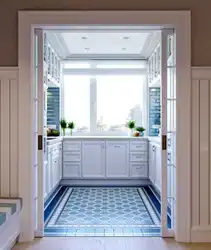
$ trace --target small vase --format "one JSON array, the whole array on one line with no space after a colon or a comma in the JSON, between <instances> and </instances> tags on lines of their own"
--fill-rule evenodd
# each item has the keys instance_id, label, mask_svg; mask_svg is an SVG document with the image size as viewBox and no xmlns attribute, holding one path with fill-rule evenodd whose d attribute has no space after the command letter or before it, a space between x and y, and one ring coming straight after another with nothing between
<instances>
[{"instance_id":1,"label":"small vase","mask_svg":"<svg viewBox=\"0 0 211 250\"><path fill-rule=\"evenodd\" d=\"M144 132L142 132L144 131L140 132L140 136L143 137L144 136Z\"/></svg>"},{"instance_id":2,"label":"small vase","mask_svg":"<svg viewBox=\"0 0 211 250\"><path fill-rule=\"evenodd\" d=\"M70 134L72 137L72 129L70 129Z\"/></svg>"},{"instance_id":3,"label":"small vase","mask_svg":"<svg viewBox=\"0 0 211 250\"><path fill-rule=\"evenodd\" d=\"M65 136L65 129L62 129L63 133L63 136Z\"/></svg>"},{"instance_id":4,"label":"small vase","mask_svg":"<svg viewBox=\"0 0 211 250\"><path fill-rule=\"evenodd\" d=\"M133 136L133 129L130 129L128 132L128 136Z\"/></svg>"}]
</instances>

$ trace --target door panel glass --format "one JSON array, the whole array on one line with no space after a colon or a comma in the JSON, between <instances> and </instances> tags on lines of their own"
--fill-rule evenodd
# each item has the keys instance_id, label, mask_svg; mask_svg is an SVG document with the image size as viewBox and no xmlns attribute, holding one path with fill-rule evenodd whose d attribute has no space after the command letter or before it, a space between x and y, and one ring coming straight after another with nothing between
<instances>
[{"instance_id":1,"label":"door panel glass","mask_svg":"<svg viewBox=\"0 0 211 250\"><path fill-rule=\"evenodd\" d=\"M175 37L171 34L171 38L167 40L168 42L167 46L171 49L171 53L167 59L167 97L166 101L167 109L167 164L166 162L167 170L167 228L174 230L175 223L176 191L176 79L175 75L176 71L176 67L174 58L175 56L174 41Z\"/></svg>"}]
</instances>

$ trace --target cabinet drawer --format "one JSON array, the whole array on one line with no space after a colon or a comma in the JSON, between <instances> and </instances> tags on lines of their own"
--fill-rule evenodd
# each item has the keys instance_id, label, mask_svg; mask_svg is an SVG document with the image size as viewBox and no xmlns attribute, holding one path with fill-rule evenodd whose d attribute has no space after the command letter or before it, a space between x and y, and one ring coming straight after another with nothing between
<instances>
[{"instance_id":1,"label":"cabinet drawer","mask_svg":"<svg viewBox=\"0 0 211 250\"><path fill-rule=\"evenodd\" d=\"M142 151L144 152L130 152L130 161L141 162L147 162L148 156L147 151Z\"/></svg>"},{"instance_id":2,"label":"cabinet drawer","mask_svg":"<svg viewBox=\"0 0 211 250\"><path fill-rule=\"evenodd\" d=\"M75 178L80 177L81 169L81 164L79 163L64 163L63 166L63 178Z\"/></svg>"},{"instance_id":3,"label":"cabinet drawer","mask_svg":"<svg viewBox=\"0 0 211 250\"><path fill-rule=\"evenodd\" d=\"M63 161L74 161L72 162L77 161L81 161L81 153L79 152L64 152L63 155Z\"/></svg>"},{"instance_id":4,"label":"cabinet drawer","mask_svg":"<svg viewBox=\"0 0 211 250\"><path fill-rule=\"evenodd\" d=\"M130 141L130 150L133 151L143 151L147 150L147 141Z\"/></svg>"},{"instance_id":5,"label":"cabinet drawer","mask_svg":"<svg viewBox=\"0 0 211 250\"><path fill-rule=\"evenodd\" d=\"M63 150L66 151L81 151L81 141L64 141L63 144Z\"/></svg>"},{"instance_id":6,"label":"cabinet drawer","mask_svg":"<svg viewBox=\"0 0 211 250\"><path fill-rule=\"evenodd\" d=\"M130 163L130 176L133 177L143 177L147 178L148 176L148 164L144 163Z\"/></svg>"}]
</instances>

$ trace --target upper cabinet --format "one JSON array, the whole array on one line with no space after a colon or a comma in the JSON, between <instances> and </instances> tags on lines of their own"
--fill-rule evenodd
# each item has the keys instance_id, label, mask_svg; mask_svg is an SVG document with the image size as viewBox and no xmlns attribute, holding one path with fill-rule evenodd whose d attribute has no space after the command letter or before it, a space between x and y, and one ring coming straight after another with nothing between
<instances>
[{"instance_id":1,"label":"upper cabinet","mask_svg":"<svg viewBox=\"0 0 211 250\"><path fill-rule=\"evenodd\" d=\"M157 46L150 57L149 56L148 65L148 78L149 86L156 85L154 84L159 85L160 76L161 72L161 51L160 44L157 45Z\"/></svg>"},{"instance_id":2,"label":"upper cabinet","mask_svg":"<svg viewBox=\"0 0 211 250\"><path fill-rule=\"evenodd\" d=\"M59 87L60 83L60 76L61 66L60 59L58 55L50 43L47 38L47 34L45 32L44 37L44 59L48 74L48 86L53 87Z\"/></svg>"}]
</instances>

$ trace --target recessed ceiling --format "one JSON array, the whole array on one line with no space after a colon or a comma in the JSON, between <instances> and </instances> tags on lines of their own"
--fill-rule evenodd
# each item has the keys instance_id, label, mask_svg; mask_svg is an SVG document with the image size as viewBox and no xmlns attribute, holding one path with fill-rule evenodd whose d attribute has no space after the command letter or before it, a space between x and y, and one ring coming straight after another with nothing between
<instances>
[{"instance_id":1,"label":"recessed ceiling","mask_svg":"<svg viewBox=\"0 0 211 250\"><path fill-rule=\"evenodd\" d=\"M157 32L149 30L134 31L132 29L128 32L120 30L119 31L109 30L103 31L98 30L92 31L89 30L85 31L81 31L79 30L75 32L74 31L68 32L69 31L54 32L52 31L48 32L48 37L50 42L59 55L62 59L66 59L80 57L88 57L107 56L105 57L114 56L112 57L119 56L131 57L135 56L139 58L148 58L150 51L149 51L151 47L155 47L154 43L157 43L157 41L151 42L155 39Z\"/></svg>"},{"instance_id":2,"label":"recessed ceiling","mask_svg":"<svg viewBox=\"0 0 211 250\"><path fill-rule=\"evenodd\" d=\"M149 33L132 33L128 34L122 33L100 33L94 32L96 33L87 33L89 34L81 33L77 33L73 34L67 33L63 33L61 34L66 44L69 51L69 55L74 54L85 54L83 53L98 54L140 54L149 35Z\"/></svg>"}]
</instances>

